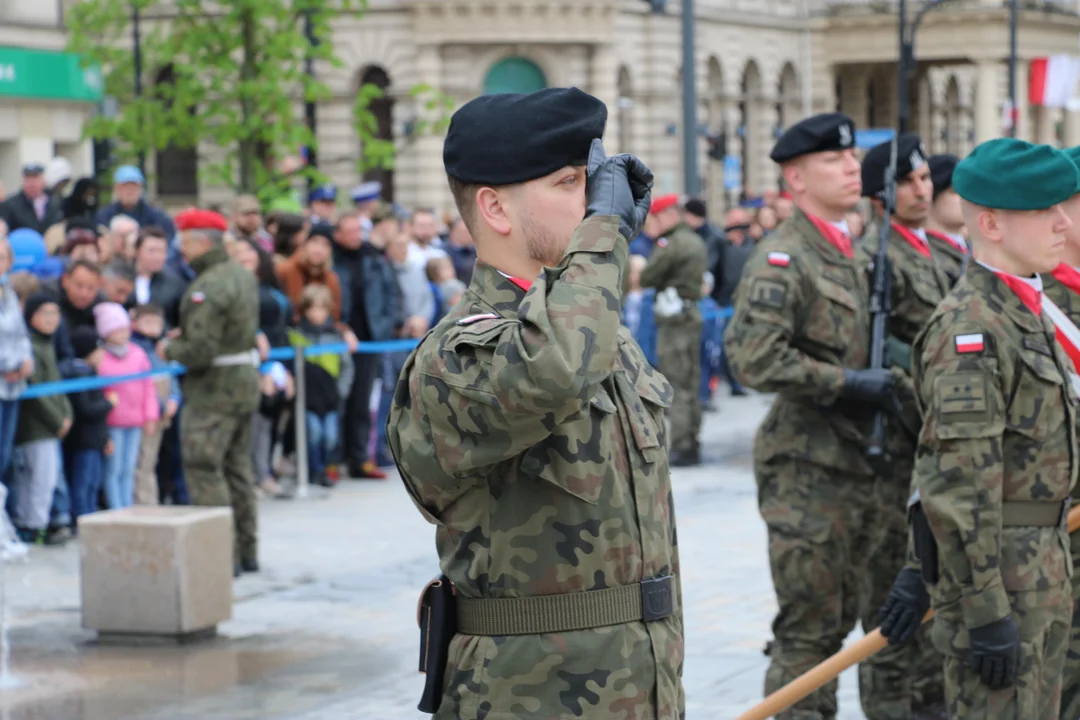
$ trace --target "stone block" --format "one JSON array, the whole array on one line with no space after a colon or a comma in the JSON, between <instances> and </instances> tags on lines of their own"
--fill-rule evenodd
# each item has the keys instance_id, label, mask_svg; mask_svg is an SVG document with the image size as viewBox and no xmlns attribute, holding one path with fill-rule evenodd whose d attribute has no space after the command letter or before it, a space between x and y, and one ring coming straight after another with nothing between
<instances>
[{"instance_id":1,"label":"stone block","mask_svg":"<svg viewBox=\"0 0 1080 720\"><path fill-rule=\"evenodd\" d=\"M233 597L233 525L231 508L163 507L134 507L85 515L79 521L81 564L82 625L101 634L174 636L178 637L213 632L217 624L231 618Z\"/></svg>"}]
</instances>

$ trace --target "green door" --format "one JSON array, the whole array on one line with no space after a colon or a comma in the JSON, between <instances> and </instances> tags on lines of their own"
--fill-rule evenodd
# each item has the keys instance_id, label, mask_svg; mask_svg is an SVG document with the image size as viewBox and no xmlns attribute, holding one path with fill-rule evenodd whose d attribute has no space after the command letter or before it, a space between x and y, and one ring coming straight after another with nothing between
<instances>
[{"instance_id":1,"label":"green door","mask_svg":"<svg viewBox=\"0 0 1080 720\"><path fill-rule=\"evenodd\" d=\"M534 63L526 58L516 57L511 57L499 61L490 68L485 78L484 89L484 94L507 93L531 93L547 88L547 82L542 70Z\"/></svg>"}]
</instances>

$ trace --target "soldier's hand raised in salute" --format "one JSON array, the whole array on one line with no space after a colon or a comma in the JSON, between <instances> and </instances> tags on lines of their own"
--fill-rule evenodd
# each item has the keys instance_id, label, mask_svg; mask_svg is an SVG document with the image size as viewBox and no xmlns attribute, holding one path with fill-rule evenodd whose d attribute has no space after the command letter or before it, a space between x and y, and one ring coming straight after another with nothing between
<instances>
[{"instance_id":1,"label":"soldier's hand raised in salute","mask_svg":"<svg viewBox=\"0 0 1080 720\"><path fill-rule=\"evenodd\" d=\"M623 154L608 158L600 140L594 139L591 146L587 168L587 207L585 217L600 216L617 216L620 220L619 232L629 242L637 236L649 212L653 174L642 161L633 155Z\"/></svg>"}]
</instances>

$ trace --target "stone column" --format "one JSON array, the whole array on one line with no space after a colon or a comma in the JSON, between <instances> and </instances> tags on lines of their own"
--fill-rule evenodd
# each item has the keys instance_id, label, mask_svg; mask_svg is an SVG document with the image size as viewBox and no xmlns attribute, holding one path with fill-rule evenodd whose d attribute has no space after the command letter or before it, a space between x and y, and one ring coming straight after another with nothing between
<instances>
[{"instance_id":1,"label":"stone column","mask_svg":"<svg viewBox=\"0 0 1080 720\"><path fill-rule=\"evenodd\" d=\"M612 44L593 45L590 66L589 83L592 94L605 103L608 109L608 119L604 137L607 153L612 154L628 151L618 146L620 135L618 124L619 120L618 103L618 73Z\"/></svg>"},{"instance_id":2,"label":"stone column","mask_svg":"<svg viewBox=\"0 0 1080 720\"><path fill-rule=\"evenodd\" d=\"M984 60L977 63L974 116L975 142L977 144L1000 136L1002 131L1002 108L1006 98L1000 97L1000 75L1002 67L998 61Z\"/></svg>"},{"instance_id":3,"label":"stone column","mask_svg":"<svg viewBox=\"0 0 1080 720\"><path fill-rule=\"evenodd\" d=\"M1058 145L1055 130L1056 109L1045 107L1038 107L1036 110L1036 121L1035 138L1034 142L1042 144L1047 144L1055 146Z\"/></svg>"},{"instance_id":4,"label":"stone column","mask_svg":"<svg viewBox=\"0 0 1080 720\"><path fill-rule=\"evenodd\" d=\"M1015 136L1020 139L1031 140L1033 131L1030 126L1028 97L1029 85L1029 71L1030 65L1028 61L1018 59L1016 70L1017 131Z\"/></svg>"},{"instance_id":5,"label":"stone column","mask_svg":"<svg viewBox=\"0 0 1080 720\"><path fill-rule=\"evenodd\" d=\"M1063 143L1064 147L1074 147L1080 144L1080 112L1066 109L1064 112L1063 127Z\"/></svg>"},{"instance_id":6,"label":"stone column","mask_svg":"<svg viewBox=\"0 0 1080 720\"><path fill-rule=\"evenodd\" d=\"M706 195L710 210L714 217L719 217L719 213L724 212L726 201L724 186L723 162L709 157L706 155L703 175L706 179ZM724 101L717 96L708 98L708 126L711 133L720 134L724 129L724 120L725 114Z\"/></svg>"},{"instance_id":7,"label":"stone column","mask_svg":"<svg viewBox=\"0 0 1080 720\"><path fill-rule=\"evenodd\" d=\"M418 206L434 208L437 212L452 205L442 162L443 133L435 133L431 125L437 117L423 108L424 98L417 103L417 116L426 126L417 138L413 146L414 159L412 185L415 189L415 198ZM424 44L417 47L416 65L417 83L428 85L436 91L442 91L442 59L439 45L433 44ZM403 104L396 103L395 108Z\"/></svg>"},{"instance_id":8,"label":"stone column","mask_svg":"<svg viewBox=\"0 0 1080 720\"><path fill-rule=\"evenodd\" d=\"M755 195L759 195L768 190L776 189L778 168L768 157L776 140L775 132L779 122L779 116L776 97L761 98L759 114L760 121L757 148L756 153L748 159L755 167L755 181L752 188Z\"/></svg>"}]
</instances>

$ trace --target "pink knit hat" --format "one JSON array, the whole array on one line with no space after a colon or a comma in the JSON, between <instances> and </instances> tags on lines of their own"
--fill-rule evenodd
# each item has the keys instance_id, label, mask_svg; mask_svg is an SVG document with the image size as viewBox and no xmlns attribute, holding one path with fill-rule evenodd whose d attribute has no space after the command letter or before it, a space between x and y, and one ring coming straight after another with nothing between
<instances>
[{"instance_id":1,"label":"pink knit hat","mask_svg":"<svg viewBox=\"0 0 1080 720\"><path fill-rule=\"evenodd\" d=\"M127 311L120 304L109 302L100 303L94 307L95 322L97 334L103 339L114 331L130 327L130 319Z\"/></svg>"}]
</instances>

